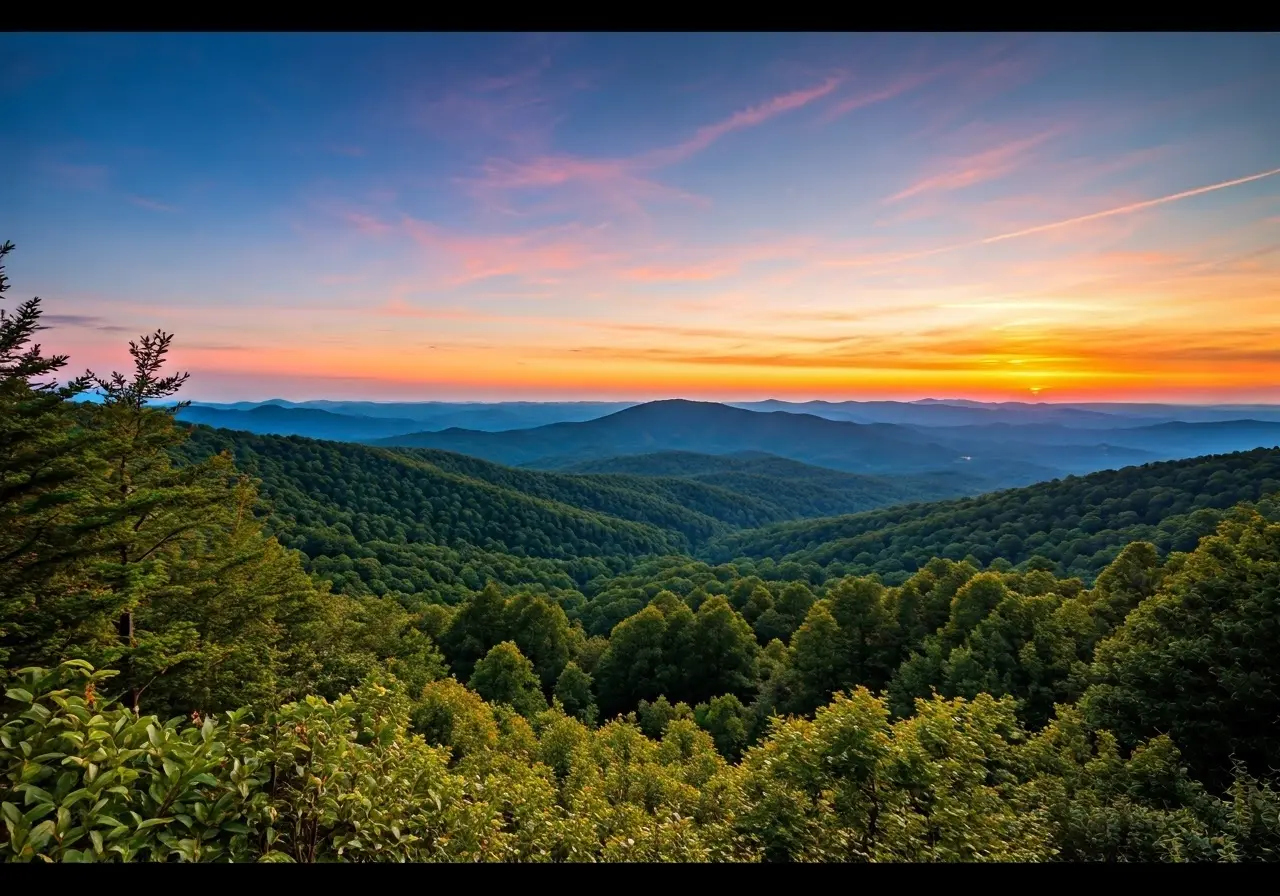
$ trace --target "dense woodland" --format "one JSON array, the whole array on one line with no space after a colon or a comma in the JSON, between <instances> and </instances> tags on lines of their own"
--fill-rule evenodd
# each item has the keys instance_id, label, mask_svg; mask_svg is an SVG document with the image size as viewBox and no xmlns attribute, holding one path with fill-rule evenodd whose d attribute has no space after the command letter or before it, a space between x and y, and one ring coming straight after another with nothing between
<instances>
[{"instance_id":1,"label":"dense woodland","mask_svg":"<svg viewBox=\"0 0 1280 896\"><path fill-rule=\"evenodd\" d=\"M0 856L17 861L1271 861L1280 852L1280 531L1269 496L1280 489L1278 450L1136 467L963 500L878 509L828 520L777 523L803 512L696 475L554 474L511 469L457 455L188 428L155 403L178 393L186 377L164 369L171 336L157 332L131 344L134 371L52 383L68 363L35 345L42 307L32 299L0 317L0 729Z\"/></svg>"}]
</instances>

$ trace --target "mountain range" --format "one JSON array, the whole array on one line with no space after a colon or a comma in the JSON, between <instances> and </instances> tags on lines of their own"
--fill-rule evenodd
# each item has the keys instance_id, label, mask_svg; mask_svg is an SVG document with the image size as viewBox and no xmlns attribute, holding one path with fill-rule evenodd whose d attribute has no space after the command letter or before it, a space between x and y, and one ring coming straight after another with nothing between
<instances>
[{"instance_id":1,"label":"mountain range","mask_svg":"<svg viewBox=\"0 0 1280 896\"><path fill-rule=\"evenodd\" d=\"M674 399L634 405L595 403L520 403L480 404L347 402L192 404L178 412L182 421L266 435L293 435L398 448L429 448L473 456L509 466L574 472L630 469L624 459L653 455L639 466L667 463L692 470L692 455L738 457L737 462L692 474L743 477L759 474L743 467L752 452L845 473L877 477L946 476L949 494L967 494L1144 463L1280 445L1280 413L1269 407L1239 408L1270 419L1202 419L1230 414L1236 408L1176 408L1162 405L1080 406L930 402L757 402L742 406ZM1175 412L1198 419L1165 419L1155 415ZM550 417L554 422L519 426ZM469 425L443 425L460 419Z\"/></svg>"}]
</instances>

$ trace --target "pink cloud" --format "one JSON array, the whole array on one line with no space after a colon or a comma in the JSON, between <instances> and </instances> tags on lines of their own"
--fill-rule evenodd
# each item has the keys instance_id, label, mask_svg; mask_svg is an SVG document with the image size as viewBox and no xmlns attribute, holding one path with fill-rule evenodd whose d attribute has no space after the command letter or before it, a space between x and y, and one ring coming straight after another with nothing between
<instances>
[{"instance_id":1,"label":"pink cloud","mask_svg":"<svg viewBox=\"0 0 1280 896\"><path fill-rule=\"evenodd\" d=\"M661 166L676 163L704 150L724 136L737 130L757 126L781 114L801 108L831 93L842 82L840 77L832 77L821 84L774 97L764 102L740 111L722 120L698 129L692 137L676 145L651 152L640 158L642 165Z\"/></svg>"},{"instance_id":2,"label":"pink cloud","mask_svg":"<svg viewBox=\"0 0 1280 896\"><path fill-rule=\"evenodd\" d=\"M1060 132L1061 128L1053 128L1032 136L995 146L976 153L946 160L939 169L917 181L905 189L887 198L885 202L895 202L926 193L957 190L1001 177L1015 170L1027 162L1034 149Z\"/></svg>"},{"instance_id":3,"label":"pink cloud","mask_svg":"<svg viewBox=\"0 0 1280 896\"><path fill-rule=\"evenodd\" d=\"M536 151L549 145L552 132L559 119L553 107L556 99L585 86L580 78L562 78L553 82L545 76L551 64L551 58L544 55L531 64L505 74L460 80L442 92L419 104L418 117L423 125L437 137L450 141L496 141L522 152Z\"/></svg>"},{"instance_id":4,"label":"pink cloud","mask_svg":"<svg viewBox=\"0 0 1280 896\"><path fill-rule=\"evenodd\" d=\"M695 282L715 280L736 273L739 267L730 261L686 265L646 266L628 269L622 273L624 277L631 280L648 283L659 282Z\"/></svg>"},{"instance_id":5,"label":"pink cloud","mask_svg":"<svg viewBox=\"0 0 1280 896\"><path fill-rule=\"evenodd\" d=\"M774 261L788 261L807 262L815 259L817 251L814 241L806 238L797 238L777 241L708 249L700 259L683 260L673 263L668 260L674 252L668 247L660 247L654 252L663 259L662 263L638 265L621 271L623 279L646 283L669 282L705 282L736 275L750 264Z\"/></svg>"},{"instance_id":6,"label":"pink cloud","mask_svg":"<svg viewBox=\"0 0 1280 896\"><path fill-rule=\"evenodd\" d=\"M586 198L638 213L645 202L656 200L679 200L705 204L705 199L659 183L646 176L645 172L686 160L734 131L757 126L777 116L803 107L831 93L840 83L840 78L831 78L820 84L777 96L699 129L690 137L682 142L627 158L593 158L543 153L527 160L492 159L483 166L479 177L460 180L473 194L491 207L510 212L515 211L501 202L502 195L521 191L575 189L586 191Z\"/></svg>"},{"instance_id":7,"label":"pink cloud","mask_svg":"<svg viewBox=\"0 0 1280 896\"><path fill-rule=\"evenodd\" d=\"M702 205L707 201L703 198L659 183L639 175L635 165L623 160L596 159L568 156L543 156L524 163L517 163L506 160L491 160L485 164L481 178L461 181L469 186L473 194L491 207L510 213L516 213L502 201L505 193L521 191L549 191L561 188L580 191L579 199L595 200L607 205L640 214L645 201L679 201ZM542 211L558 210L553 202Z\"/></svg>"},{"instance_id":8,"label":"pink cloud","mask_svg":"<svg viewBox=\"0 0 1280 896\"><path fill-rule=\"evenodd\" d=\"M954 64L909 71L881 86L863 90L841 99L829 106L823 116L823 120L828 122L856 110L903 96L939 79L953 70Z\"/></svg>"},{"instance_id":9,"label":"pink cloud","mask_svg":"<svg viewBox=\"0 0 1280 896\"><path fill-rule=\"evenodd\" d=\"M343 214L344 219L361 233L374 236L380 236L390 232L393 228L388 224L370 215L353 211L349 211Z\"/></svg>"},{"instance_id":10,"label":"pink cloud","mask_svg":"<svg viewBox=\"0 0 1280 896\"><path fill-rule=\"evenodd\" d=\"M478 280L507 275L517 275L540 282L559 282L555 277L602 264L612 256L594 247L592 238L593 232L580 227L554 228L514 235L483 235L461 234L406 216L402 223L421 248L445 257L456 268L448 283L455 286Z\"/></svg>"}]
</instances>

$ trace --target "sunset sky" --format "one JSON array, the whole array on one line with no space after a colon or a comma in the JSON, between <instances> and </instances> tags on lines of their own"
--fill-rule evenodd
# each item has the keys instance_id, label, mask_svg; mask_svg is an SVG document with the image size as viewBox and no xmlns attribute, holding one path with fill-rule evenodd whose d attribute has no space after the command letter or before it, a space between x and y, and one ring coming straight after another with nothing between
<instances>
[{"instance_id":1,"label":"sunset sky","mask_svg":"<svg viewBox=\"0 0 1280 896\"><path fill-rule=\"evenodd\" d=\"M128 338L159 327L176 333L175 366L193 373L184 397L209 400L344 398L424 400L723 398L839 399L953 397L1010 400L1280 401L1280 35L1081 35L106 35L0 35L0 237L18 245L8 262L12 298L43 297L46 347L72 355L71 370L123 368Z\"/></svg>"}]
</instances>

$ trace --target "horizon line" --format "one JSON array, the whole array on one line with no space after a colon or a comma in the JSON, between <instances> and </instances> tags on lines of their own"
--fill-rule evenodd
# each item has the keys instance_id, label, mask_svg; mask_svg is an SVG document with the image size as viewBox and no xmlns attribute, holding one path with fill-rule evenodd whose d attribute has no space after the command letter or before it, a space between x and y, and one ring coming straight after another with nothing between
<instances>
[{"instance_id":1,"label":"horizon line","mask_svg":"<svg viewBox=\"0 0 1280 896\"><path fill-rule=\"evenodd\" d=\"M246 398L223 400L190 398L153 403L158 407L166 407L185 402L198 405L221 405L248 404L261 406L276 403L299 405L323 403L338 404L411 405L474 405L481 406L518 404L529 405L588 405L621 404L635 406L665 401L683 401L730 406L771 402L790 405L821 404L869 404L873 403L912 404L936 403L941 404L965 403L984 405L1016 405L1056 407L1103 406L1149 406L1175 408L1280 408L1280 402L1193 402L1092 400L1062 401L989 400L959 397L906 399L830 399L824 398L800 400L770 397L754 399L706 399L668 396L663 398L636 399L630 398L606 399L500 399L486 400L333 398L291 399L276 397L261 399ZM81 400L93 400L94 396L84 396Z\"/></svg>"}]
</instances>

